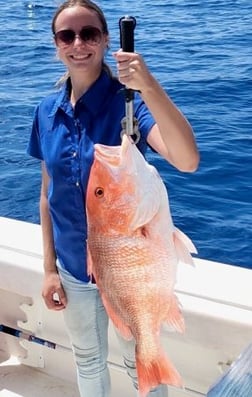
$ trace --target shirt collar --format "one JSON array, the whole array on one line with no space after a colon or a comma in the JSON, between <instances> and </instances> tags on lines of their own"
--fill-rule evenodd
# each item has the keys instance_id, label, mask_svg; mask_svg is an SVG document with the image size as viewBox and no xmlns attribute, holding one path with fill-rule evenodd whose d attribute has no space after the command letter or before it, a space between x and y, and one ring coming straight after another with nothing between
<instances>
[{"instance_id":1,"label":"shirt collar","mask_svg":"<svg viewBox=\"0 0 252 397\"><path fill-rule=\"evenodd\" d=\"M108 90L111 82L111 78L106 71L102 71L99 77L91 86L86 93L84 93L82 97L77 101L76 105L77 107L79 103L83 103L90 113L91 113L95 116L99 111L108 94ZM56 100L51 112L49 116L54 116L59 108L63 109L67 114L69 109L70 91L71 83L69 78L64 84Z\"/></svg>"},{"instance_id":2,"label":"shirt collar","mask_svg":"<svg viewBox=\"0 0 252 397\"><path fill-rule=\"evenodd\" d=\"M78 102L83 103L90 113L95 116L100 110L102 106L102 105L106 100L109 94L109 89L111 82L111 78L106 71L102 71L99 77L92 85L88 90L79 100L76 105L78 106Z\"/></svg>"}]
</instances>

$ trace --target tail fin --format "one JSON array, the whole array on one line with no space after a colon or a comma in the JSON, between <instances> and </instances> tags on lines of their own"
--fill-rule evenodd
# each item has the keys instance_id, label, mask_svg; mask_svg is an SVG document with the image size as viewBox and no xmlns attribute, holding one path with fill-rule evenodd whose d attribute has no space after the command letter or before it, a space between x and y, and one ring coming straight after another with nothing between
<instances>
[{"instance_id":1,"label":"tail fin","mask_svg":"<svg viewBox=\"0 0 252 397\"><path fill-rule=\"evenodd\" d=\"M181 377L173 365L163 353L160 353L158 357L150 362L142 362L137 355L136 358L136 363L138 378L139 393L140 397L146 397L150 390L155 387L161 384L168 384L173 386L182 387L182 382Z\"/></svg>"}]
</instances>

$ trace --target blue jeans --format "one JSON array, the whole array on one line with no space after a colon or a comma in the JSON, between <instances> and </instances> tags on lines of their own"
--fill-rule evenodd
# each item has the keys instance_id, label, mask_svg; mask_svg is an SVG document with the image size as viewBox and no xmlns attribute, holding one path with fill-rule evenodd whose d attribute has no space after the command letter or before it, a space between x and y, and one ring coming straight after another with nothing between
<instances>
[{"instance_id":1,"label":"blue jeans","mask_svg":"<svg viewBox=\"0 0 252 397\"><path fill-rule=\"evenodd\" d=\"M61 279L68 301L66 309L63 311L64 315L64 319L67 327L71 342L77 368L77 372L78 384L81 397L110 397L110 377L107 365L108 351L108 324L109 320L101 300L99 292L95 284L81 282L73 277L67 272L58 268ZM122 348L122 352L127 372L131 378L134 386L137 390L137 380L135 362L135 343L126 341L117 333L120 344ZM168 391L166 386L161 385L149 392L148 397L168 397Z\"/></svg>"}]
</instances>

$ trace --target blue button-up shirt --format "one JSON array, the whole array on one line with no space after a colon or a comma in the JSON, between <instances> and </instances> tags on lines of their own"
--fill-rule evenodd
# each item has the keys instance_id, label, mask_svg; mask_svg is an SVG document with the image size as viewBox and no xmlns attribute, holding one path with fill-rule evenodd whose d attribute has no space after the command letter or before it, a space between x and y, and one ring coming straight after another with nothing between
<instances>
[{"instance_id":1,"label":"blue button-up shirt","mask_svg":"<svg viewBox=\"0 0 252 397\"><path fill-rule=\"evenodd\" d=\"M121 85L118 80L110 77L104 70L98 79L78 101L73 109L69 99L70 87L70 80L65 84L61 91L56 92L45 98L36 109L28 150L30 155L44 161L50 178L48 193L48 200L53 229L54 243L57 257L61 266L75 277L85 282L89 281L86 265L86 248L87 230L85 206L86 189L91 166L93 161L93 147L95 143L110 145L120 145L121 121L125 115L125 100ZM151 115L138 94L136 93L134 103L135 116L138 120L141 139L138 145L143 154L146 150L146 138L151 128L155 123Z\"/></svg>"}]
</instances>

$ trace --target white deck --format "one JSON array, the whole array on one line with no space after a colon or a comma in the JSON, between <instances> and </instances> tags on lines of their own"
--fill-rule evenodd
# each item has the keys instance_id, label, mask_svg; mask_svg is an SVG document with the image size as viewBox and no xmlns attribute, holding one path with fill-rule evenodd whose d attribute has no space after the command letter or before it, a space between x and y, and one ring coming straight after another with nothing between
<instances>
[{"instance_id":1,"label":"white deck","mask_svg":"<svg viewBox=\"0 0 252 397\"><path fill-rule=\"evenodd\" d=\"M45 307L40 295L42 275L42 251L40 226L4 218L0 218L0 323L34 333L37 336L52 341L65 347L65 351L55 350L2 333L0 333L0 396L9 397L78 397L73 359L61 313L50 312ZM171 388L169 397L193 397L205 395L209 387L222 372L252 340L252 270L196 259L194 267L181 265L178 274L177 292L182 305L186 323L186 334L181 335L164 331L163 341L167 353L182 375L186 389L184 391ZM120 353L112 326L110 332L110 364L112 379L112 397L133 397L135 394L122 365Z\"/></svg>"}]
</instances>

